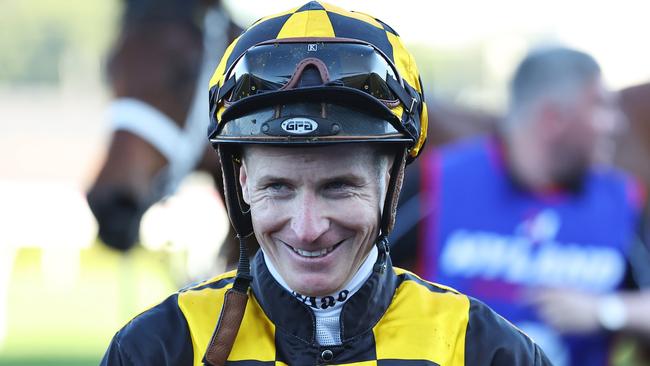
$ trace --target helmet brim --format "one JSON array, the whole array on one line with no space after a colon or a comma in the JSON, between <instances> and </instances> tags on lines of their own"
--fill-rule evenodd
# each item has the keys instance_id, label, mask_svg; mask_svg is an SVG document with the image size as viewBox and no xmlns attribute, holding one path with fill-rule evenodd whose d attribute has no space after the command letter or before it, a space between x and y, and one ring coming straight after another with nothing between
<instances>
[{"instance_id":1,"label":"helmet brim","mask_svg":"<svg viewBox=\"0 0 650 366\"><path fill-rule=\"evenodd\" d=\"M382 103L362 92L348 87L313 87L282 91L250 97L237 102L228 107L221 119L221 127L209 137L213 145L239 143L249 144L312 145L339 143L371 142L380 143L398 143L408 146L414 144L414 139L401 129L401 125L395 114ZM299 131L290 129L292 123L308 128Z\"/></svg>"},{"instance_id":2,"label":"helmet brim","mask_svg":"<svg viewBox=\"0 0 650 366\"><path fill-rule=\"evenodd\" d=\"M231 105L225 110L220 119L222 126L232 120L253 112L270 107L298 103L308 103L310 102L334 104L362 111L364 113L378 118L382 118L392 124L395 129L401 132L404 130L398 118L388 107L378 100L370 95L359 90L347 87L339 86L314 86L295 89L277 91L270 93L256 95L245 98Z\"/></svg>"}]
</instances>

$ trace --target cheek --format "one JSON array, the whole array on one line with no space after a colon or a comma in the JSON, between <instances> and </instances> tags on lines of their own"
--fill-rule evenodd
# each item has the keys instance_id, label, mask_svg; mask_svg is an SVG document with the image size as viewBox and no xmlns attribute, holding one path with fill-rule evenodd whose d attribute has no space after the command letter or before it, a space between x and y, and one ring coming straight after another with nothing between
<instances>
[{"instance_id":1,"label":"cheek","mask_svg":"<svg viewBox=\"0 0 650 366\"><path fill-rule=\"evenodd\" d=\"M592 122L592 116L585 114L581 115L571 123L569 128L563 133L562 137L566 144L567 144L581 150L589 150L594 143L598 136Z\"/></svg>"},{"instance_id":2,"label":"cheek","mask_svg":"<svg viewBox=\"0 0 650 366\"><path fill-rule=\"evenodd\" d=\"M251 202L250 209L253 225L256 232L263 233L277 229L281 224L287 220L288 212L291 212L291 209L285 205L278 204L276 201L267 199L255 199Z\"/></svg>"},{"instance_id":3,"label":"cheek","mask_svg":"<svg viewBox=\"0 0 650 366\"><path fill-rule=\"evenodd\" d=\"M350 200L349 202L339 203L335 208L337 221L348 228L363 232L374 231L378 226L380 215L379 205L374 199L372 202L356 200Z\"/></svg>"}]
</instances>

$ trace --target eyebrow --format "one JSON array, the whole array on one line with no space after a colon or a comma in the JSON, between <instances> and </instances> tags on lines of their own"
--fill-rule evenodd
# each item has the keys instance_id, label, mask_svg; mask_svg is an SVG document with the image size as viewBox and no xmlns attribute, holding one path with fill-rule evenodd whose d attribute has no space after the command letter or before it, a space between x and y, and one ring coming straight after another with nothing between
<instances>
[{"instance_id":1,"label":"eyebrow","mask_svg":"<svg viewBox=\"0 0 650 366\"><path fill-rule=\"evenodd\" d=\"M333 176L326 179L325 178L325 183L329 183L337 181L345 181L350 182L356 185L367 184L366 180L362 177L353 173L349 173L351 174L342 174Z\"/></svg>"},{"instance_id":2,"label":"eyebrow","mask_svg":"<svg viewBox=\"0 0 650 366\"><path fill-rule=\"evenodd\" d=\"M263 175L259 180L258 178L258 185L262 185L271 182L275 182L290 183L291 181L285 177L280 176L271 174L265 174L267 175Z\"/></svg>"},{"instance_id":3,"label":"eyebrow","mask_svg":"<svg viewBox=\"0 0 650 366\"><path fill-rule=\"evenodd\" d=\"M342 173L344 174L333 175L322 180L327 184L336 181L347 181L359 185L367 183L363 177L358 175L354 173ZM263 185L267 183L272 182L291 183L292 180L283 176L272 174L266 174L257 180L257 185Z\"/></svg>"}]
</instances>

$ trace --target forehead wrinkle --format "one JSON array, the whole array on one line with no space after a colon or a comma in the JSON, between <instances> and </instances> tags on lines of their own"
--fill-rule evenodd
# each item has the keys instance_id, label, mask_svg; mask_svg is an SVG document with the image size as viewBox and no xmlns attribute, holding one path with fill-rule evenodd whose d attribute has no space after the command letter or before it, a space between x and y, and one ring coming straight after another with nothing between
<instances>
[{"instance_id":1,"label":"forehead wrinkle","mask_svg":"<svg viewBox=\"0 0 650 366\"><path fill-rule=\"evenodd\" d=\"M289 173L304 171L309 175L315 174L315 172L324 173L328 176L350 174L365 168L374 168L374 150L365 145L349 145L341 149L336 149L332 147L316 147L304 148L257 146L248 146L244 149L243 160L249 169L261 174L267 170L272 168L272 175L283 176L279 170ZM286 161L288 164L273 164L278 161ZM328 169L313 169L316 167L325 167Z\"/></svg>"}]
</instances>

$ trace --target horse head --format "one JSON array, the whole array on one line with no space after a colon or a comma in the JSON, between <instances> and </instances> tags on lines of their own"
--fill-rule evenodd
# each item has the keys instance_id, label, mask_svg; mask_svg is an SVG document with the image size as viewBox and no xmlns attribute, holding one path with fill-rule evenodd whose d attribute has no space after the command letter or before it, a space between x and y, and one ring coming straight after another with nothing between
<instances>
[{"instance_id":1,"label":"horse head","mask_svg":"<svg viewBox=\"0 0 650 366\"><path fill-rule=\"evenodd\" d=\"M112 134L107 155L97 177L87 193L88 203L99 224L99 236L107 245L120 250L128 250L138 241L141 217L149 207L174 191L182 178L194 169L205 150L205 131L207 124L207 115L199 118L199 97L194 103L202 62L202 34L191 23L169 19L162 19L153 21L126 22L110 56L108 70L110 84L115 97L109 108L109 119L112 124Z\"/></svg>"}]
</instances>

